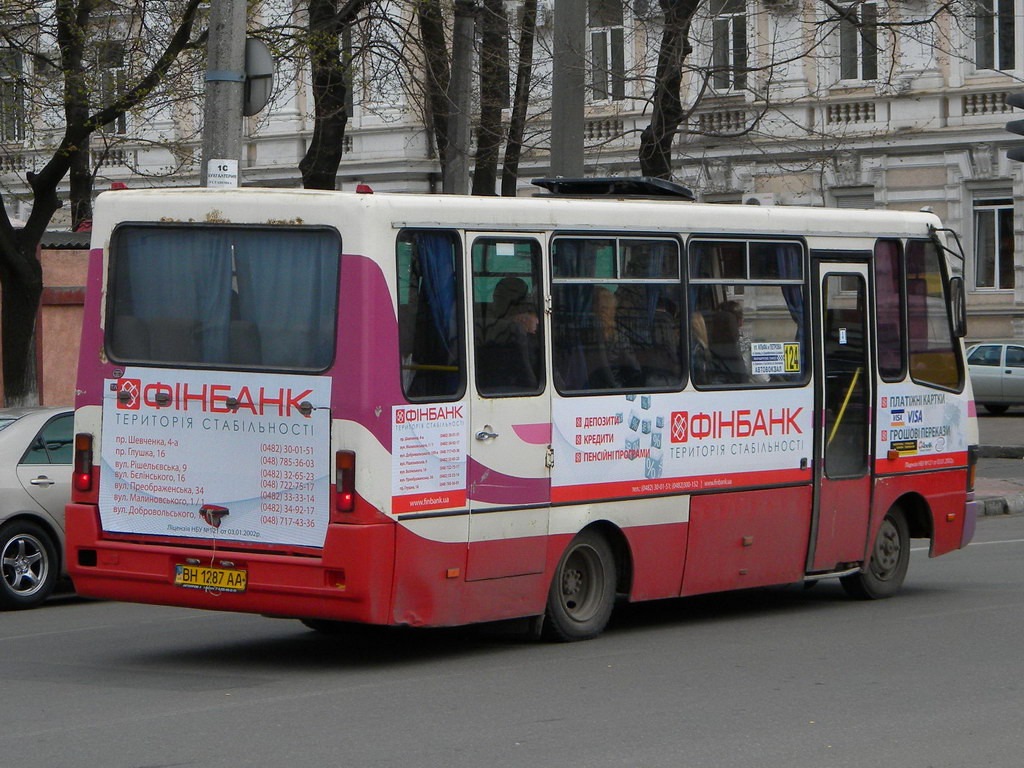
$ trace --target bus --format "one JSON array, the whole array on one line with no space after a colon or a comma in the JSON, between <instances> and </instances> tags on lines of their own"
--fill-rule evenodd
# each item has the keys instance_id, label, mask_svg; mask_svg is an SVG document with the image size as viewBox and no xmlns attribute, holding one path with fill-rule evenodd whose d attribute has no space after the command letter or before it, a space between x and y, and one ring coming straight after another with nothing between
<instances>
[{"instance_id":1,"label":"bus","mask_svg":"<svg viewBox=\"0 0 1024 768\"><path fill-rule=\"evenodd\" d=\"M835 578L855 597L893 596L906 577L911 538L928 539L932 557L967 546L974 532L977 420L963 356L964 296L958 241L932 213L700 204L640 183L592 192L583 183L520 199L259 188L107 191L96 202L76 399L73 493L66 517L68 567L77 590L85 596L294 618L324 632L351 624L445 626L518 619L557 641L592 638L604 629L617 599L640 601Z\"/></svg>"}]
</instances>

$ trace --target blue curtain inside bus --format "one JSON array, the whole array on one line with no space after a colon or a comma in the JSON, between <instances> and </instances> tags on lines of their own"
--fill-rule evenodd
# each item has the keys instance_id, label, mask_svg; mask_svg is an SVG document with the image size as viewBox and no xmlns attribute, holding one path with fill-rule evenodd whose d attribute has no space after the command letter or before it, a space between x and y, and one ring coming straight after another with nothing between
<instances>
[{"instance_id":1,"label":"blue curtain inside bus","mask_svg":"<svg viewBox=\"0 0 1024 768\"><path fill-rule=\"evenodd\" d=\"M128 362L301 370L322 370L332 362L340 246L336 234L322 230L247 229L203 227L126 227L118 232L112 250L113 277L112 308L108 346L114 358Z\"/></svg>"}]
</instances>

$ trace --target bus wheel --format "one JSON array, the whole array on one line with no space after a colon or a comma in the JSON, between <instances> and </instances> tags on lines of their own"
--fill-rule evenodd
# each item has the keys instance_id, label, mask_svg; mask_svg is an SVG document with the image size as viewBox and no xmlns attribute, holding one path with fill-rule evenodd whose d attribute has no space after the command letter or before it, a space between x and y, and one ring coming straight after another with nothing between
<instances>
[{"instance_id":1,"label":"bus wheel","mask_svg":"<svg viewBox=\"0 0 1024 768\"><path fill-rule=\"evenodd\" d=\"M616 583L616 572L614 556L606 540L595 530L584 530L572 541L560 559L549 592L545 622L545 634L558 641L574 641L592 638L600 634L608 623L614 603Z\"/></svg>"},{"instance_id":2,"label":"bus wheel","mask_svg":"<svg viewBox=\"0 0 1024 768\"><path fill-rule=\"evenodd\" d=\"M900 508L894 507L885 517L880 527L868 562L862 571L841 578L841 583L846 592L851 596L862 599L878 599L890 597L900 589L905 578L909 561L910 547L909 530L904 513Z\"/></svg>"},{"instance_id":3,"label":"bus wheel","mask_svg":"<svg viewBox=\"0 0 1024 768\"><path fill-rule=\"evenodd\" d=\"M15 609L33 608L41 604L53 590L57 577L57 555L49 537L36 523L18 520L0 527L0 570L2 574L0 581L0 608Z\"/></svg>"}]
</instances>

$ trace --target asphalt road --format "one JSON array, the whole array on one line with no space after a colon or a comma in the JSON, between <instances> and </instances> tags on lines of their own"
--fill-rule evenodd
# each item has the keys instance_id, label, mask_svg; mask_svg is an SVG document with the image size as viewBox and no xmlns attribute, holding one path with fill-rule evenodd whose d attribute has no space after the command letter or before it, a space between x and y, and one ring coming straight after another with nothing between
<instances>
[{"instance_id":1,"label":"asphalt road","mask_svg":"<svg viewBox=\"0 0 1024 768\"><path fill-rule=\"evenodd\" d=\"M0 766L151 768L159 766L419 767L604 766L745 768L857 766L1020 766L1022 681L1019 653L1024 626L1024 516L980 520L975 545L933 561L920 548L913 553L906 589L894 599L872 603L848 600L835 583L772 589L619 608L607 633L594 641L566 645L535 643L502 628L374 632L358 637L325 637L307 630L299 622L66 598L36 611L0 614Z\"/></svg>"}]
</instances>

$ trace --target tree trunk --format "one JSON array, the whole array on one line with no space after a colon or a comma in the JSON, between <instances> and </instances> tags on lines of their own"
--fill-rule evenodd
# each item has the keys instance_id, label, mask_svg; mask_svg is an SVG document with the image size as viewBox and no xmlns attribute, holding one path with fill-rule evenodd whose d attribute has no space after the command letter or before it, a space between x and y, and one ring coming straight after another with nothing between
<instances>
[{"instance_id":1,"label":"tree trunk","mask_svg":"<svg viewBox=\"0 0 1024 768\"><path fill-rule=\"evenodd\" d=\"M448 93L450 78L449 50L445 36L444 20L439 0L418 0L417 12L425 69L425 119L428 129L433 135L433 147L441 164L442 178L444 178L449 139L449 114Z\"/></svg>"},{"instance_id":2,"label":"tree trunk","mask_svg":"<svg viewBox=\"0 0 1024 768\"><path fill-rule=\"evenodd\" d=\"M481 15L480 80L480 118L474 167L472 191L473 195L496 195L497 166L502 136L501 117L507 98L507 88L509 72L508 55L507 21L504 10L504 0L484 0Z\"/></svg>"},{"instance_id":3,"label":"tree trunk","mask_svg":"<svg viewBox=\"0 0 1024 768\"><path fill-rule=\"evenodd\" d=\"M685 115L682 105L680 93L682 74L682 65L691 50L687 37L692 18L700 4L700 0L660 0L660 5L664 13L664 24L656 71L651 123L642 131L639 158L642 175L670 179L672 175L672 145L679 127Z\"/></svg>"},{"instance_id":4,"label":"tree trunk","mask_svg":"<svg viewBox=\"0 0 1024 768\"><path fill-rule=\"evenodd\" d=\"M337 183L337 173L343 154L343 143L348 114L346 103L348 91L348 69L339 40L340 26L337 22L338 0L309 0L309 25L308 42L311 64L312 88L314 100L314 130L309 146L299 165L304 188L335 190Z\"/></svg>"},{"instance_id":5,"label":"tree trunk","mask_svg":"<svg viewBox=\"0 0 1024 768\"><path fill-rule=\"evenodd\" d=\"M35 376L34 353L34 333L37 314L43 286L41 265L36 256L34 245L24 244L26 238L16 237L17 260L6 259L0 262L0 301L0 325L2 332L4 403L8 407L38 404L38 388Z\"/></svg>"},{"instance_id":6,"label":"tree trunk","mask_svg":"<svg viewBox=\"0 0 1024 768\"><path fill-rule=\"evenodd\" d=\"M519 167L524 137L527 111L532 73L533 53L536 28L537 0L525 0L518 50L517 76L502 172L501 187L502 196L516 196Z\"/></svg>"}]
</instances>

